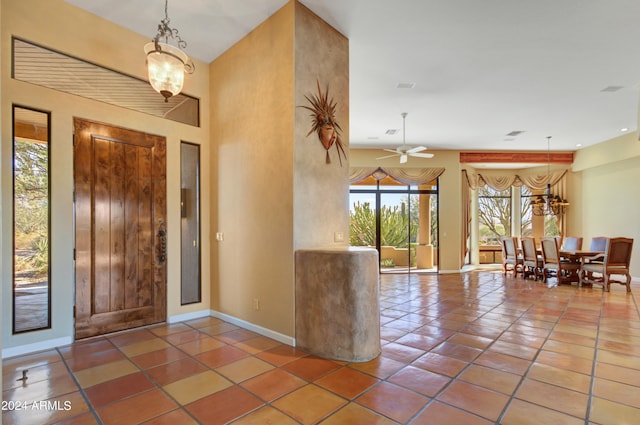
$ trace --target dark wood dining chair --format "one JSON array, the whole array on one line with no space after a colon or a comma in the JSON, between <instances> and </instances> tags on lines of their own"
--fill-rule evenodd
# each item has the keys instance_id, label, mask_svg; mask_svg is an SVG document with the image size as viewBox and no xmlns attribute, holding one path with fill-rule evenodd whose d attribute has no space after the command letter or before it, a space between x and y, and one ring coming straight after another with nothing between
<instances>
[{"instance_id":1,"label":"dark wood dining chair","mask_svg":"<svg viewBox=\"0 0 640 425\"><path fill-rule=\"evenodd\" d=\"M523 277L526 278L533 275L536 280L540 277L542 277L542 272L544 263L542 256L539 256L537 252L535 238L531 237L524 237L521 239L521 243L523 258Z\"/></svg>"},{"instance_id":2,"label":"dark wood dining chair","mask_svg":"<svg viewBox=\"0 0 640 425\"><path fill-rule=\"evenodd\" d=\"M630 238L618 237L619 238L608 238L604 253L593 257L588 257L584 259L579 274L580 279L579 284L581 285L585 283L596 284L602 284L604 291L610 292L610 283L618 283L626 286L627 292L631 291L630 285L631 279L629 268L633 244L634 239ZM625 280L615 280L610 277L613 275L625 276Z\"/></svg>"},{"instance_id":3,"label":"dark wood dining chair","mask_svg":"<svg viewBox=\"0 0 640 425\"><path fill-rule=\"evenodd\" d=\"M541 239L541 244L543 260L543 280L547 283L548 278L554 276L557 278L558 284L568 282L579 282L578 272L580 267L579 263L571 261L565 261L561 259L560 254L559 244L556 238L552 237L545 237Z\"/></svg>"}]
</instances>

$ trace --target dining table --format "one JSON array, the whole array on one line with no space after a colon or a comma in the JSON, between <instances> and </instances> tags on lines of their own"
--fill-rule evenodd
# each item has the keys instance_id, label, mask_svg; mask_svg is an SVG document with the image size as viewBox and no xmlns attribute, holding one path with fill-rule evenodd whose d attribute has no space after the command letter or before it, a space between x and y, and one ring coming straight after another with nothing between
<instances>
[{"instance_id":1,"label":"dining table","mask_svg":"<svg viewBox=\"0 0 640 425\"><path fill-rule=\"evenodd\" d=\"M564 259L567 259L571 261L576 261L581 262L584 258L593 257L599 255L604 255L604 251L582 250L559 250L559 256ZM536 249L538 255L542 257L542 250L539 248Z\"/></svg>"},{"instance_id":2,"label":"dining table","mask_svg":"<svg viewBox=\"0 0 640 425\"><path fill-rule=\"evenodd\" d=\"M561 259L572 262L583 263L586 258L594 257L600 255L604 255L604 251L588 250L560 250L558 253ZM540 247L536 249L538 255L542 257L542 251ZM580 281L578 275L578 283L580 286Z\"/></svg>"},{"instance_id":3,"label":"dining table","mask_svg":"<svg viewBox=\"0 0 640 425\"><path fill-rule=\"evenodd\" d=\"M582 262L584 258L593 257L599 255L604 255L604 251L580 250L571 250L573 251L560 250L559 253L560 257L572 261Z\"/></svg>"},{"instance_id":4,"label":"dining table","mask_svg":"<svg viewBox=\"0 0 640 425\"><path fill-rule=\"evenodd\" d=\"M565 250L560 250L559 254L561 258L572 262L576 262L581 264L587 259L595 257L598 258L598 256L604 256L604 251L580 250L567 251ZM578 287L582 287L582 281L581 277L582 271L581 269L578 273Z\"/></svg>"}]
</instances>

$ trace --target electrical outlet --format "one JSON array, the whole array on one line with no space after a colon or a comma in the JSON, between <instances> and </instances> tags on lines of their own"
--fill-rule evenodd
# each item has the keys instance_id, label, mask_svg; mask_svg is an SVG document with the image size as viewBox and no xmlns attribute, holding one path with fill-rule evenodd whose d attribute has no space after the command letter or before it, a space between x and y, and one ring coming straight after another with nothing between
<instances>
[{"instance_id":1,"label":"electrical outlet","mask_svg":"<svg viewBox=\"0 0 640 425\"><path fill-rule=\"evenodd\" d=\"M217 231L216 236L217 241L223 241L224 239L224 234L222 232L218 232Z\"/></svg>"},{"instance_id":2,"label":"electrical outlet","mask_svg":"<svg viewBox=\"0 0 640 425\"><path fill-rule=\"evenodd\" d=\"M256 310L256 311L260 310L260 300L258 298L254 298L253 302L254 310Z\"/></svg>"},{"instance_id":3,"label":"electrical outlet","mask_svg":"<svg viewBox=\"0 0 640 425\"><path fill-rule=\"evenodd\" d=\"M337 231L335 232L334 233L334 242L343 242L344 240L344 236L343 232Z\"/></svg>"}]
</instances>

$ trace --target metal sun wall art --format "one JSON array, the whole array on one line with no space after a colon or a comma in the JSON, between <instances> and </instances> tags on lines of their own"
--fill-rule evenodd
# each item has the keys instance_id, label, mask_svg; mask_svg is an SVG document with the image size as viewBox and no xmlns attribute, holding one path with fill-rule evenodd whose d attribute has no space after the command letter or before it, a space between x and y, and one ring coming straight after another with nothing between
<instances>
[{"instance_id":1,"label":"metal sun wall art","mask_svg":"<svg viewBox=\"0 0 640 425\"><path fill-rule=\"evenodd\" d=\"M331 161L329 153L329 149L335 144L341 167L342 165L342 156L346 158L346 154L340 138L340 132L342 130L335 117L336 104L333 100L333 98L329 99L329 90L328 85L324 94L322 91L319 82L317 82L318 94L309 96L305 95L305 97L312 106L301 106L312 112L312 127L306 136L316 132L320 140L326 151L326 163L330 165Z\"/></svg>"}]
</instances>

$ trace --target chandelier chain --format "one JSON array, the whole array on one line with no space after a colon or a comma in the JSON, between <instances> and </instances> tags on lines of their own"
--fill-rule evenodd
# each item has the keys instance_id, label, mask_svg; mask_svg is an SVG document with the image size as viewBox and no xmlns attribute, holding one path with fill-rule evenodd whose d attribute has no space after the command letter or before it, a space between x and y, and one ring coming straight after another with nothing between
<instances>
[{"instance_id":1,"label":"chandelier chain","mask_svg":"<svg viewBox=\"0 0 640 425\"><path fill-rule=\"evenodd\" d=\"M171 28L170 23L170 19L168 16L168 0L165 0L165 17L160 22L158 26L158 31L154 40L156 44L160 41L159 40L164 38L166 44L168 44L169 38L175 39L177 44L179 48L183 49L187 47L187 43L179 35L179 31L175 28Z\"/></svg>"},{"instance_id":2,"label":"chandelier chain","mask_svg":"<svg viewBox=\"0 0 640 425\"><path fill-rule=\"evenodd\" d=\"M564 215L566 207L570 206L568 202L557 195L553 195L551 192L551 177L550 166L551 162L550 143L551 136L547 136L547 179L546 190L543 195L538 195L531 200L532 213L536 216L555 215L555 216Z\"/></svg>"},{"instance_id":3,"label":"chandelier chain","mask_svg":"<svg viewBox=\"0 0 640 425\"><path fill-rule=\"evenodd\" d=\"M548 147L547 152L548 154L547 171L548 184L550 184L550 165L551 161L550 150L550 142L551 136L547 136L547 143Z\"/></svg>"},{"instance_id":4,"label":"chandelier chain","mask_svg":"<svg viewBox=\"0 0 640 425\"><path fill-rule=\"evenodd\" d=\"M146 64L149 77L149 81L152 87L165 98L165 103L171 97L181 92L184 82L184 73L192 73L195 69L193 62L181 49L185 48L187 44L179 35L178 30L170 26L170 19L168 15L168 0L165 0L164 15L157 27L157 33L153 39L143 47L147 57ZM169 44L170 37L177 43L177 47Z\"/></svg>"}]
</instances>

